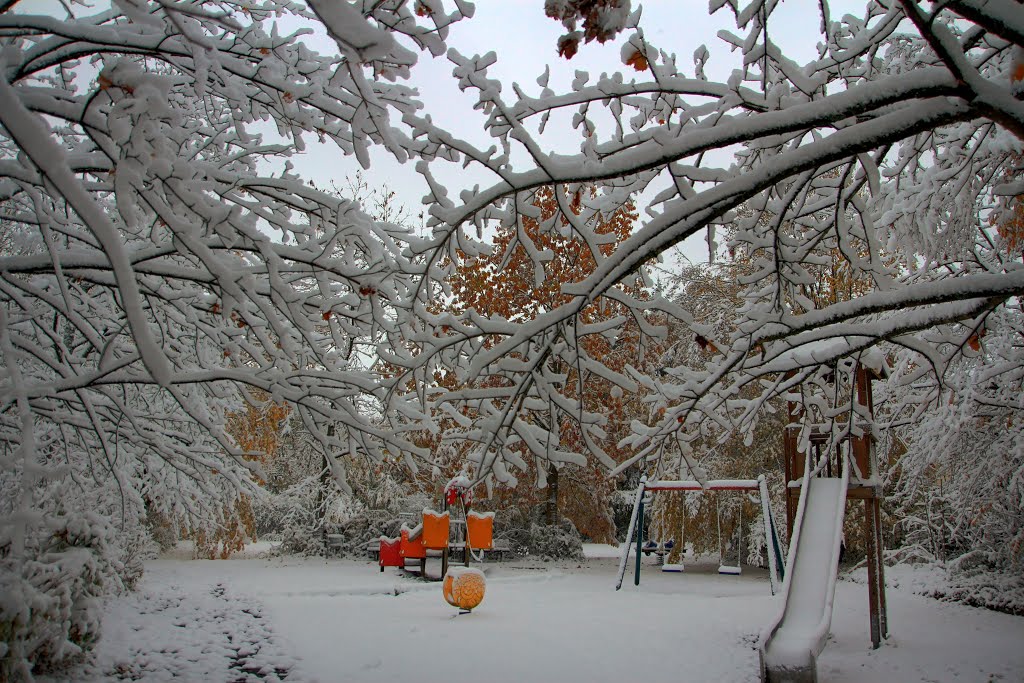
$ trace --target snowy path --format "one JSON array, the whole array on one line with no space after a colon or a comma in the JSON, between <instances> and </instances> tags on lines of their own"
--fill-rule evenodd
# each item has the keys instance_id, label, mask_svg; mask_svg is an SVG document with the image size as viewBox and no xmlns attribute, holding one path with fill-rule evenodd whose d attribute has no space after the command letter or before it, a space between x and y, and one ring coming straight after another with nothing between
<instances>
[{"instance_id":1,"label":"snowy path","mask_svg":"<svg viewBox=\"0 0 1024 683\"><path fill-rule=\"evenodd\" d=\"M259 602L250 595L241 594L216 578L202 572L164 571L157 567L146 576L141 590L118 601L109 608L104 621L104 634L95 659L82 669L53 679L89 683L101 681L215 681L227 683L272 683L296 680L288 675L297 663L295 657L282 646ZM52 680L40 676L39 681Z\"/></svg>"},{"instance_id":2,"label":"snowy path","mask_svg":"<svg viewBox=\"0 0 1024 683\"><path fill-rule=\"evenodd\" d=\"M613 590L617 560L603 557L583 564L517 562L489 566L486 600L470 615L456 617L442 598L439 585L413 581L360 560L298 560L160 561L149 564L143 592L110 606L105 637L88 672L41 680L64 683L127 680L240 681L285 680L291 683L370 683L409 680L425 683L466 679L485 682L542 681L601 683L691 681L740 683L757 681L757 636L781 606L769 593L766 575L752 570L738 577L718 576L715 562L701 568L689 562L683 574L664 574L647 565L641 586ZM819 674L831 683L979 681L1024 682L1024 619L919 597L903 587L889 589L891 636L877 652L869 649L866 586L846 579L837 585L831 640L819 659ZM910 584L910 570L898 568L887 573L894 583Z\"/></svg>"}]
</instances>

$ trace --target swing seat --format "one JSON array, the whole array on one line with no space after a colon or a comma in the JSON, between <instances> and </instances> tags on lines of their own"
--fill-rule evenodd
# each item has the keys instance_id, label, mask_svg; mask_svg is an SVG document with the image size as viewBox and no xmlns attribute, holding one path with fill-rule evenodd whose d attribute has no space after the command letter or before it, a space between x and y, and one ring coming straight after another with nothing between
<instances>
[{"instance_id":1,"label":"swing seat","mask_svg":"<svg viewBox=\"0 0 1024 683\"><path fill-rule=\"evenodd\" d=\"M741 575L741 568L737 566L720 565L718 571L719 574L726 575Z\"/></svg>"},{"instance_id":2,"label":"swing seat","mask_svg":"<svg viewBox=\"0 0 1024 683\"><path fill-rule=\"evenodd\" d=\"M676 564L663 564L660 571L667 573L680 573L684 572L684 563L678 563Z\"/></svg>"}]
</instances>

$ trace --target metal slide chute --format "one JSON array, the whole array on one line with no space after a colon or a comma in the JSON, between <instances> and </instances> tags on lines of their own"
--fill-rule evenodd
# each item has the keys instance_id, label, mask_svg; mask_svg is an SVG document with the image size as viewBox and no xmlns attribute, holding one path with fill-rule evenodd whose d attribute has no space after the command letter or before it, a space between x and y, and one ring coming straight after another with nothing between
<instances>
[{"instance_id":1,"label":"metal slide chute","mask_svg":"<svg viewBox=\"0 0 1024 683\"><path fill-rule=\"evenodd\" d=\"M841 478L806 476L802 484L783 585L783 607L776 619L762 635L760 653L762 682L813 683L817 681L817 658L824 647L830 629L850 472L849 459L844 456ZM805 472L812 474L809 455Z\"/></svg>"}]
</instances>

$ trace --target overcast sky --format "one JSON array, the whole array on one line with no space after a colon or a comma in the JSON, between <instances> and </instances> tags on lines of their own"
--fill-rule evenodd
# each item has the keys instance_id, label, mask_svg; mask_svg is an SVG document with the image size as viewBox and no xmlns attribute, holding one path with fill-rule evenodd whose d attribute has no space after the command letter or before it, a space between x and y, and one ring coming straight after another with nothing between
<instances>
[{"instance_id":1,"label":"overcast sky","mask_svg":"<svg viewBox=\"0 0 1024 683\"><path fill-rule=\"evenodd\" d=\"M557 56L557 38L565 32L560 22L544 17L543 0L478 0L475 17L453 26L447 43L467 56L494 51L499 58L488 74L504 83L503 93L510 93L514 81L530 94L538 94L537 78L551 65L550 87L557 93L567 91L577 69L587 71L594 79L603 72L622 71L626 79L644 77L621 63L620 48L631 31L604 45L595 42L583 46L571 61ZM705 69L710 79L725 80L740 60L716 35L720 29L735 31L732 14L724 9L709 17L706 1L656 0L643 3L641 26L649 43L677 56L677 65L688 74L693 74L693 52L704 43L712 55ZM451 76L453 66L446 57L433 58L422 52L410 85L419 88L427 109L437 123L482 147L492 144L483 133L484 115L472 109L474 97L460 92ZM784 0L770 25L772 38L792 58L803 63L816 57L820 18L818 3L811 0ZM411 164L400 165L380 149L372 155L372 169L363 173L371 186L387 185L414 215L420 214L425 185ZM314 178L319 184L359 171L355 158L342 156L333 146L311 150L304 160L295 160L297 170ZM494 183L495 177L461 171L461 167L434 172L450 186L450 197L458 197L458 191L478 183L484 188ZM579 134L565 125L559 126L553 121L543 139L546 148L570 153L578 150ZM707 248L702 242L687 244L685 251L690 259L706 260ZM838 18L841 9L859 11L863 2L832 3L833 19Z\"/></svg>"}]
</instances>

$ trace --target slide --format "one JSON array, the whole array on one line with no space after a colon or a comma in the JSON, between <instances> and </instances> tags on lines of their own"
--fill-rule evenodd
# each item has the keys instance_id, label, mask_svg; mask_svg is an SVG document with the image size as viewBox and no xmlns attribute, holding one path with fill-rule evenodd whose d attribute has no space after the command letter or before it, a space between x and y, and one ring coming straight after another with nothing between
<instances>
[{"instance_id":1,"label":"slide","mask_svg":"<svg viewBox=\"0 0 1024 683\"><path fill-rule=\"evenodd\" d=\"M760 647L762 680L773 683L789 682L804 683L817 681L816 660L824 646L830 629L849 476L849 464L845 461L841 478L808 478L802 487L787 564L783 592L783 609L772 625L763 634Z\"/></svg>"}]
</instances>

